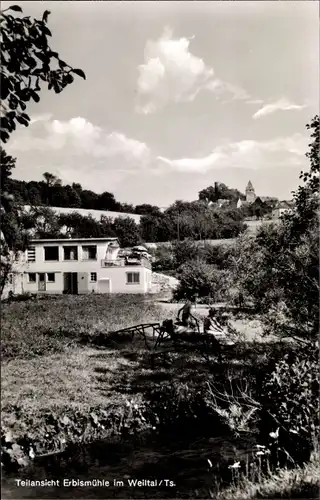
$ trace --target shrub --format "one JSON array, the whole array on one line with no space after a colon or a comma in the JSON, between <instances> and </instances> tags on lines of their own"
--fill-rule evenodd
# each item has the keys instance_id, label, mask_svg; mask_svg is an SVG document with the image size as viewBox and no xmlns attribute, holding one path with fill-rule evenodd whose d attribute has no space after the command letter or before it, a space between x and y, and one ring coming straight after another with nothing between
<instances>
[{"instance_id":1,"label":"shrub","mask_svg":"<svg viewBox=\"0 0 320 500\"><path fill-rule=\"evenodd\" d=\"M217 301L222 299L227 288L227 273L219 270L214 265L209 265L199 259L195 261L191 261L181 266L178 277L180 282L174 293L174 299L179 301L185 299L193 297L195 294L200 298L208 298Z\"/></svg>"},{"instance_id":2,"label":"shrub","mask_svg":"<svg viewBox=\"0 0 320 500\"><path fill-rule=\"evenodd\" d=\"M274 427L266 428L267 420L261 422L264 435L268 430L270 439L270 432L276 431L274 435L276 447L284 449L290 455L294 462L304 462L309 460L319 434L319 389L318 366L319 356L318 349L312 350L308 348L289 353L276 363L271 373L266 373L262 382L260 400L264 409L262 413L266 412L269 416L269 425Z\"/></svg>"}]
</instances>

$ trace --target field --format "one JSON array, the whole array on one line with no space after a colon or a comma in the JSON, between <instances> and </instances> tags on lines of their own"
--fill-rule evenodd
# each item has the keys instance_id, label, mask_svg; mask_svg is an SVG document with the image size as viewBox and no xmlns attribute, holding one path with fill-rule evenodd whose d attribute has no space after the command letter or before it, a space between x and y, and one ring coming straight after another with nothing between
<instances>
[{"instance_id":1,"label":"field","mask_svg":"<svg viewBox=\"0 0 320 500\"><path fill-rule=\"evenodd\" d=\"M96 345L95 340L102 334L139 323L157 321L176 316L178 305L155 303L142 296L95 296L55 297L8 303L2 306L2 429L17 442L27 436L36 454L41 455L62 450L70 443L87 443L115 435L125 428L130 433L153 429L155 424L152 413L156 409L163 420L162 425L175 425L182 429L184 418L188 429L190 424L186 416L181 417L181 408L187 408L186 413L198 412L197 418L206 426L207 416L198 397L207 381L224 384L227 379L250 379L252 366L259 366L266 363L271 352L275 355L277 348L276 343L261 342L261 327L259 320L246 317L233 317L231 323L239 333L239 347L232 359L226 360L222 366L215 360L209 365L196 352L170 354L151 371L150 355L141 340L113 344L103 347ZM199 318L206 314L207 308L199 305L195 312ZM254 486L248 482L245 486L249 492L246 498L253 498ZM229 490L229 498L237 498L237 491ZM305 479L306 471L297 474Z\"/></svg>"}]
</instances>

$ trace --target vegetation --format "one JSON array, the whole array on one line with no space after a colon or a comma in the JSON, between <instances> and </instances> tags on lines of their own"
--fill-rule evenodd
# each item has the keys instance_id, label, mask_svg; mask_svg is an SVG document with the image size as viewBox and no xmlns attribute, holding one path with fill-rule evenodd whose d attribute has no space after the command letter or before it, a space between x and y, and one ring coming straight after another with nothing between
<instances>
[{"instance_id":1,"label":"vegetation","mask_svg":"<svg viewBox=\"0 0 320 500\"><path fill-rule=\"evenodd\" d=\"M5 240L1 250L1 290L6 282L14 256L26 247L31 229L36 237L74 236L81 237L119 236L121 246L131 246L141 241L172 241L171 247L161 247L155 251L155 269L176 272L181 282L175 294L178 300L196 295L209 301L230 300L231 290L235 291L241 305L251 304L250 315L256 323L255 339L250 331L241 335L240 327L253 330L243 307L229 315L238 340L233 350L224 352L222 364L214 354L203 356L194 346L184 352L165 353L154 372L150 367L150 355L141 339L116 338L111 332L125 326L164 319L167 313L140 296L50 297L8 302L2 306L2 432L3 464L8 468L27 464L29 458L42 453L59 451L71 443L83 443L116 435L128 436L140 431L167 433L190 441L190 437L230 439L234 446L234 455L223 461L220 454L214 466L209 454L202 454L212 472L211 486L206 493L221 500L275 496L312 496L320 485L319 462L311 459L318 452L319 420L318 404L319 258L318 222L319 208L319 117L315 116L307 126L311 134L311 144L306 155L310 162L310 170L301 173L302 184L294 194L295 208L276 225L262 226L255 238L243 233L245 210L239 211L233 206L242 193L220 184L202 190L196 202L177 201L163 213L156 207L147 204L134 207L118 204L111 193L96 194L82 189L81 185L64 186L53 174L46 172L41 183L24 183L10 178L16 160L1 150L1 195L2 229ZM2 99L1 140L6 143L18 122L28 127L27 102L31 99L38 103L41 80L58 93L73 81L73 74L85 78L84 73L67 65L47 44L51 34L47 26L48 10L41 21L10 15L23 12L18 5L1 12ZM129 218L110 220L104 217L99 221L78 215L55 215L49 207L54 205L136 212L143 215L139 227ZM238 237L235 246L201 247L192 240ZM254 206L255 216L260 216L267 207L259 202ZM239 449L244 436L250 440L251 450ZM22 211L24 202L35 206L28 215ZM193 498L200 492L194 487L188 497ZM222 487L215 483L219 477L226 482ZM219 208L221 198L230 202Z\"/></svg>"},{"instance_id":2,"label":"vegetation","mask_svg":"<svg viewBox=\"0 0 320 500\"><path fill-rule=\"evenodd\" d=\"M1 11L0 15L1 23L1 68L0 72L1 86L1 139L4 143L8 141L11 133L16 129L16 123L28 126L30 122L30 117L26 112L27 104L32 98L36 103L40 101L41 82L47 83L49 90L52 89L59 94L67 85L73 83L75 74L85 79L85 73L80 69L74 69L60 58L58 53L52 50L47 40L52 36L47 24L50 11L45 11L41 20L35 19L31 20L29 16L21 17L16 13L23 13L21 6L15 5Z\"/></svg>"},{"instance_id":3,"label":"vegetation","mask_svg":"<svg viewBox=\"0 0 320 500\"><path fill-rule=\"evenodd\" d=\"M53 51L49 45L48 40L51 35L47 22L50 11L45 11L41 20L35 19L31 20L29 16L21 17L22 10L20 6L15 5L0 11L1 61L0 73L1 87L0 137L2 142L6 143L16 128L17 123L28 126L31 120L27 112L27 104L31 99L36 102L40 101L41 82L48 83L48 90L52 89L59 94L65 87L74 81L74 75L85 79L85 73L80 69L74 69L60 58L58 53ZM0 206L2 219L1 230L1 240L0 293L2 293L14 260L19 252L25 249L28 243L28 233L21 221L21 198L16 198L12 186L11 176L16 160L10 156L1 148L1 193ZM47 176L47 192L50 176Z\"/></svg>"}]
</instances>

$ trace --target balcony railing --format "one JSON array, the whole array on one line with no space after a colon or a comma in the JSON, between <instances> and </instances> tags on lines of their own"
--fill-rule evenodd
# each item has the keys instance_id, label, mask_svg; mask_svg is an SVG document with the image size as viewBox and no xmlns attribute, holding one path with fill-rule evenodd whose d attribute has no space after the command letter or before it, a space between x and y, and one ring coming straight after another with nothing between
<instances>
[{"instance_id":1,"label":"balcony railing","mask_svg":"<svg viewBox=\"0 0 320 500\"><path fill-rule=\"evenodd\" d=\"M131 258L127 257L129 258L124 258L112 260L106 259L101 260L101 267L118 267L137 266L141 266L146 267L146 268L151 270L152 266L151 267L151 262L147 259L142 257L141 259Z\"/></svg>"}]
</instances>

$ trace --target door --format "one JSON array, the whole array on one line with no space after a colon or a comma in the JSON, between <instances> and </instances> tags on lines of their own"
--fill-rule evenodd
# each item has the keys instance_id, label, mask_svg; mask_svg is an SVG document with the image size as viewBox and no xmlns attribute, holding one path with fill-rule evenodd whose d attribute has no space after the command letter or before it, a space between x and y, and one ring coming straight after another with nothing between
<instances>
[{"instance_id":1,"label":"door","mask_svg":"<svg viewBox=\"0 0 320 500\"><path fill-rule=\"evenodd\" d=\"M89 291L88 273L81 272L83 273L78 273L78 278L77 282L78 286L78 293L81 294L88 293Z\"/></svg>"},{"instance_id":2,"label":"door","mask_svg":"<svg viewBox=\"0 0 320 500\"><path fill-rule=\"evenodd\" d=\"M64 288L63 293L66 294L77 294L78 292L78 288L77 273L72 273L68 272L70 273L64 273Z\"/></svg>"},{"instance_id":3,"label":"door","mask_svg":"<svg viewBox=\"0 0 320 500\"><path fill-rule=\"evenodd\" d=\"M111 280L109 279L100 279L98 282L98 293L111 293Z\"/></svg>"},{"instance_id":4,"label":"door","mask_svg":"<svg viewBox=\"0 0 320 500\"><path fill-rule=\"evenodd\" d=\"M38 278L38 291L46 291L46 277L45 273L39 273Z\"/></svg>"}]
</instances>

